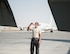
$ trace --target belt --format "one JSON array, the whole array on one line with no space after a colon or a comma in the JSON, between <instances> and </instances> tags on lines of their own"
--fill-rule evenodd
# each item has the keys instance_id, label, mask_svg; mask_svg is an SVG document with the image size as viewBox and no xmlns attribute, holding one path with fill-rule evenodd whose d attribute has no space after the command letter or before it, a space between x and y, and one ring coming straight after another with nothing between
<instances>
[{"instance_id":1,"label":"belt","mask_svg":"<svg viewBox=\"0 0 70 54\"><path fill-rule=\"evenodd\" d=\"M39 40L39 38L33 38L31 39Z\"/></svg>"}]
</instances>

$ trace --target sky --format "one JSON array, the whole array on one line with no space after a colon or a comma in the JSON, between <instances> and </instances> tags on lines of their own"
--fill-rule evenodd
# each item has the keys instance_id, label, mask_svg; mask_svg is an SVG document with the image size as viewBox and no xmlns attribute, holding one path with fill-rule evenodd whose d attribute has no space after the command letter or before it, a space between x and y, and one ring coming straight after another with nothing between
<instances>
[{"instance_id":1,"label":"sky","mask_svg":"<svg viewBox=\"0 0 70 54\"><path fill-rule=\"evenodd\" d=\"M52 27L56 27L56 25L52 14L48 4L48 0L8 0L14 15L16 23L18 27L23 27L21 28L26 27L32 22L36 22L37 21L42 24L46 24L52 26Z\"/></svg>"}]
</instances>

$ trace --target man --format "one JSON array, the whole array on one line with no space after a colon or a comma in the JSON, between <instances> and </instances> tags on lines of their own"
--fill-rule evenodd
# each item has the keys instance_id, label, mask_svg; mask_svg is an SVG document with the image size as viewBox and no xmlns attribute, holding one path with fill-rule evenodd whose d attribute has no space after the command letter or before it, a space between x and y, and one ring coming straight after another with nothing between
<instances>
[{"instance_id":1,"label":"man","mask_svg":"<svg viewBox=\"0 0 70 54\"><path fill-rule=\"evenodd\" d=\"M30 53L33 54L34 54L34 45L36 48L36 54L39 54L39 46L41 42L41 40L42 34L40 29L38 28L39 24L38 22L35 22L35 24L31 23L28 27L27 30L29 30L27 31L32 30L32 37L31 42ZM32 25L36 26L33 28L30 26Z\"/></svg>"}]
</instances>

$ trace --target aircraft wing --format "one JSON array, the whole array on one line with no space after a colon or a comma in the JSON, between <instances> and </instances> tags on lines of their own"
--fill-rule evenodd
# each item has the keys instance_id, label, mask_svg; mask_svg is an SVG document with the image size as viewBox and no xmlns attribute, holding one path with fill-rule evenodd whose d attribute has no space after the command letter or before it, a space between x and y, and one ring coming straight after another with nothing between
<instances>
[{"instance_id":1,"label":"aircraft wing","mask_svg":"<svg viewBox=\"0 0 70 54\"><path fill-rule=\"evenodd\" d=\"M14 17L13 13L8 2L8 0L0 0L0 26L8 26L17 27Z\"/></svg>"},{"instance_id":2,"label":"aircraft wing","mask_svg":"<svg viewBox=\"0 0 70 54\"><path fill-rule=\"evenodd\" d=\"M70 1L68 0L48 0L49 5L52 12L54 18L57 26L58 28L58 30L63 31L70 31Z\"/></svg>"}]
</instances>

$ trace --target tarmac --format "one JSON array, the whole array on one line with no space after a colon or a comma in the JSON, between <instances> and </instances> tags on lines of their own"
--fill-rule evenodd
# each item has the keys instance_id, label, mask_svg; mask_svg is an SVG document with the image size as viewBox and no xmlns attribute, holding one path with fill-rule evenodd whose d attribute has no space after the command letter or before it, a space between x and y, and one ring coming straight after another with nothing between
<instances>
[{"instance_id":1,"label":"tarmac","mask_svg":"<svg viewBox=\"0 0 70 54\"><path fill-rule=\"evenodd\" d=\"M17 31L2 31L4 32L0 32L0 54L30 54L30 44L32 33L31 32ZM52 33L48 32L43 32L42 35L42 40L40 45L40 49L38 50L40 50L40 54L70 54L70 32L69 32L56 31Z\"/></svg>"}]
</instances>

